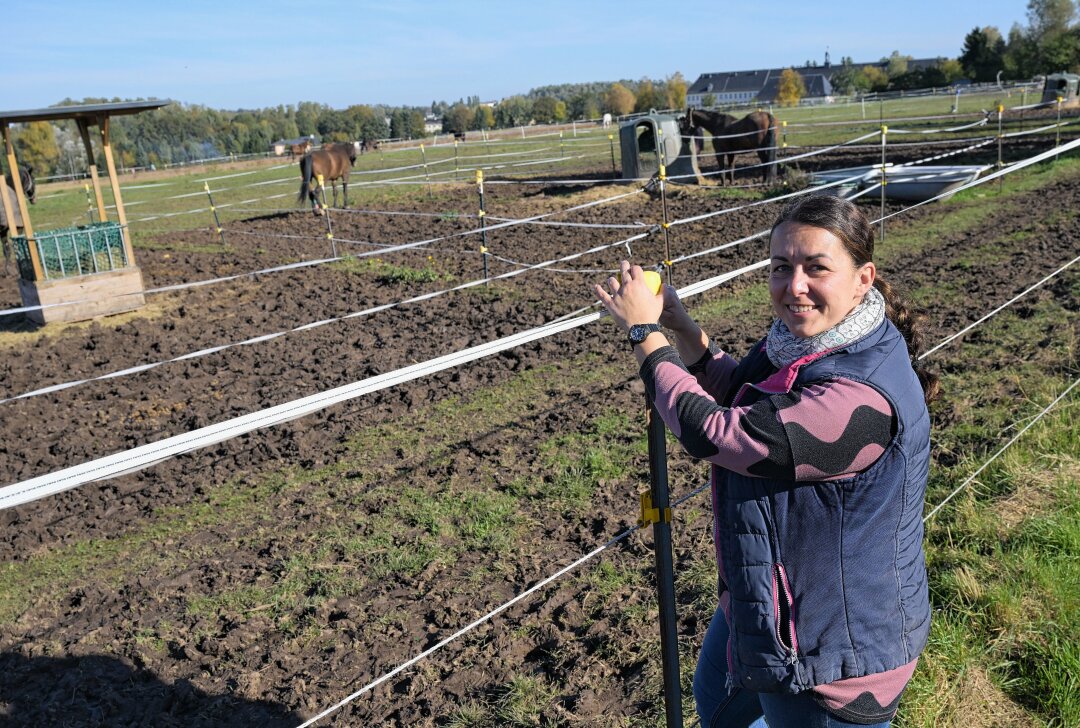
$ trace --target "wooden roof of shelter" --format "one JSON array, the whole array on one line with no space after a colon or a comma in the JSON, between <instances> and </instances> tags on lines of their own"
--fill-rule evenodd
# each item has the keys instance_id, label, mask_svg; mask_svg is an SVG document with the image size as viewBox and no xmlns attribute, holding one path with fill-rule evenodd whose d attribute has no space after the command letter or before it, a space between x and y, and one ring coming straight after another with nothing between
<instances>
[{"instance_id":1,"label":"wooden roof of shelter","mask_svg":"<svg viewBox=\"0 0 1080 728\"><path fill-rule=\"evenodd\" d=\"M128 115L158 108L171 104L171 100L160 100L93 104L53 107L34 110L10 111L0 111L0 123L13 123L70 119L78 120L82 119L94 122L101 116Z\"/></svg>"},{"instance_id":2,"label":"wooden roof of shelter","mask_svg":"<svg viewBox=\"0 0 1080 728\"><path fill-rule=\"evenodd\" d=\"M33 228L22 187L17 181L19 177L17 162L9 128L12 123L37 122L71 119L76 121L86 152L89 170L97 202L99 221L106 221L107 217L91 137L88 130L92 124L100 127L100 142L114 199L118 221L123 228L128 227L111 147L109 128L110 116L129 115L159 108L174 102L166 100L107 103L52 107L43 109L16 111L0 111L0 130L5 148L8 173L17 182L13 185L22 221L22 233L31 242L34 237ZM36 281L42 279L42 266L33 244L28 246ZM7 221L15 220L8 195L0 194L0 198ZM127 261L135 261L129 235L124 234L123 239ZM20 231L12 224L10 231L15 236ZM0 175L0 188L3 179Z\"/></svg>"}]
</instances>

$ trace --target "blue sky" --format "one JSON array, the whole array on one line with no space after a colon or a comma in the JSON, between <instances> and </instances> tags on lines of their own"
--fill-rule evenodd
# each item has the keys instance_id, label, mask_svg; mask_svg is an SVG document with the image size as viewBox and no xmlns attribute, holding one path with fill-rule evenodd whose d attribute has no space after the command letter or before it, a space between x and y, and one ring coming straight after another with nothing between
<instances>
[{"instance_id":1,"label":"blue sky","mask_svg":"<svg viewBox=\"0 0 1080 728\"><path fill-rule=\"evenodd\" d=\"M491 101L546 84L665 77L679 70L690 82L703 72L798 65L812 58L821 63L827 46L834 62L847 55L859 62L879 59L895 50L916 57L957 56L970 29L994 24L1006 35L1013 23L1026 24L1026 2L1019 0L908 0L904 3L836 0L822 4L792 0L688 2L646 2L638 0L425 1L403 0L296 3L238 0L170 2L10 0L4 12L0 47L0 111L42 108L68 97L156 97L225 109L254 108L314 100L338 108L359 103L421 106L476 95Z\"/></svg>"}]
</instances>

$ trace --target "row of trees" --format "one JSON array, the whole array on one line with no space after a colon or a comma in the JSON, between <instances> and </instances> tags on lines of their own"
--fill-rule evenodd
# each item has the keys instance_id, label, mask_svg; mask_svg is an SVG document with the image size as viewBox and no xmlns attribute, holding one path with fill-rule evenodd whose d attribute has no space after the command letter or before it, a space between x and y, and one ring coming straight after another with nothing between
<instances>
[{"instance_id":1,"label":"row of trees","mask_svg":"<svg viewBox=\"0 0 1080 728\"><path fill-rule=\"evenodd\" d=\"M967 34L959 60L966 75L974 81L987 82L1002 79L1025 79L1037 75L1065 71L1080 72L1080 4L1071 0L1030 0L1027 9L1027 25L1014 24L1005 38L995 26L977 27Z\"/></svg>"},{"instance_id":2,"label":"row of trees","mask_svg":"<svg viewBox=\"0 0 1080 728\"><path fill-rule=\"evenodd\" d=\"M445 132L458 132L598 118L603 112L621 115L653 108L684 108L687 82L677 73L662 81L642 80L545 88L502 100L494 107L482 103L476 95L452 104L433 102L430 108L353 105L341 110L309 101L254 110L224 111L197 105L172 104L154 112L113 118L111 136L118 165L122 167L160 166L222 156L266 153L275 140L312 136L324 142L392 138L423 138L428 112L441 117ZM40 122L15 128L15 140L21 161L32 166L38 176L81 173L86 167L84 149L74 122L63 121L54 123ZM88 98L78 101L67 98L57 104L61 106L122 101L118 98Z\"/></svg>"},{"instance_id":3,"label":"row of trees","mask_svg":"<svg viewBox=\"0 0 1080 728\"><path fill-rule=\"evenodd\" d=\"M532 123L547 124L600 118L601 114L608 113L618 116L651 109L680 109L686 106L687 83L681 74L677 72L660 82L646 78L636 82L625 80L609 84L603 83L569 84L532 89L528 94L509 97L492 106L481 103L478 97L462 100L444 109L433 103L433 112L442 111L444 132L459 133L467 131L520 126Z\"/></svg>"}]
</instances>

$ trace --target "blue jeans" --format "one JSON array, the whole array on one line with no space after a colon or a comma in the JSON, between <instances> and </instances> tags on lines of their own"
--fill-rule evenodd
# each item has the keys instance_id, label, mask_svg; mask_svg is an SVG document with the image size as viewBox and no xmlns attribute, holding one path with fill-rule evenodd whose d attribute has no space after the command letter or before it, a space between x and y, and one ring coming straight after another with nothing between
<instances>
[{"instance_id":1,"label":"blue jeans","mask_svg":"<svg viewBox=\"0 0 1080 728\"><path fill-rule=\"evenodd\" d=\"M693 690L697 712L703 728L888 728L890 721L867 726L848 722L833 715L817 704L810 691L794 694L758 693L738 688L729 694L726 686L727 670L726 644L728 639L728 627L722 611L717 610L706 632L693 682Z\"/></svg>"}]
</instances>

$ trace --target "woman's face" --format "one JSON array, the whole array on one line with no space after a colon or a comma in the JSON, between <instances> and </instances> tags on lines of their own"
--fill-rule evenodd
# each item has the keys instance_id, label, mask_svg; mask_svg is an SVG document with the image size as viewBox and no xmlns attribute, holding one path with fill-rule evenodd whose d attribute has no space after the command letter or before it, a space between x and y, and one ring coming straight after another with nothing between
<instances>
[{"instance_id":1,"label":"woman's face","mask_svg":"<svg viewBox=\"0 0 1080 728\"><path fill-rule=\"evenodd\" d=\"M864 295L873 284L877 272L872 261L857 269L838 236L826 230L795 222L785 222L776 228L770 242L770 294L774 312L796 337L805 338L822 333L838 323L861 302Z\"/></svg>"}]
</instances>

